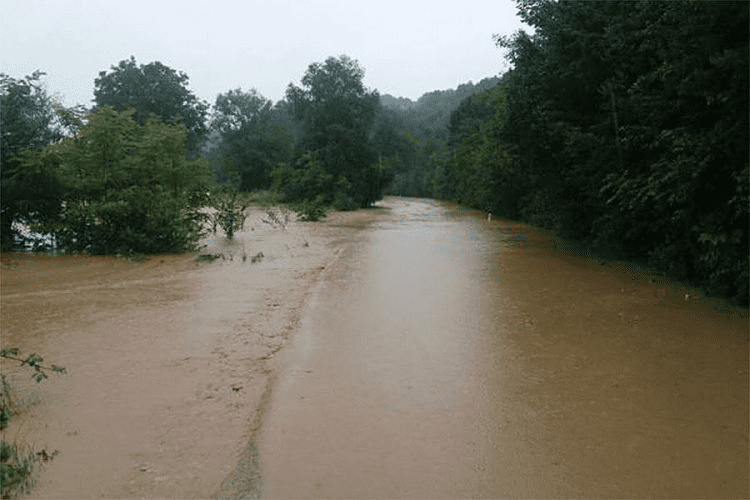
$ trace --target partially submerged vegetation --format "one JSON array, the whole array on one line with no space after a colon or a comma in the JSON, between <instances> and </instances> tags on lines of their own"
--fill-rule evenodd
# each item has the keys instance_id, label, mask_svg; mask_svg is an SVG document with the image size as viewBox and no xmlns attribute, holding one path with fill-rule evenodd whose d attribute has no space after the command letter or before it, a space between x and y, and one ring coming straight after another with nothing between
<instances>
[{"instance_id":1,"label":"partially submerged vegetation","mask_svg":"<svg viewBox=\"0 0 750 500\"><path fill-rule=\"evenodd\" d=\"M23 443L11 442L6 440L5 431L11 418L16 415L16 410L13 400L13 389L7 380L5 373L0 373L0 429L3 433L0 443L0 498L5 499L15 498L29 491L35 483L35 473L39 464L50 460L58 454L57 450L50 452L45 449L35 451L29 446ZM43 358L35 353L25 357L21 357L19 349L12 347L0 348L0 358L11 361L17 361L33 370L32 377L38 384L48 378L47 372L62 374L66 373L66 368L54 365L49 366L43 365Z\"/></svg>"},{"instance_id":2,"label":"partially submerged vegetation","mask_svg":"<svg viewBox=\"0 0 750 500\"><path fill-rule=\"evenodd\" d=\"M229 240L243 227L248 200L271 206L289 202L303 222L322 219L328 206L344 209L366 206L378 199L386 178L377 175L374 153L362 154L377 106L377 93L366 91L362 85L363 69L345 56L310 66L302 88L290 89L288 104L276 109L256 92L231 91L218 97L209 132L205 122L207 105L195 99L186 87L187 77L155 62L139 68L132 57L96 79L96 106L91 110L63 108L48 96L40 82L42 72L20 80L1 74L0 88L2 127L2 248L11 248L21 236L20 226L44 236L37 248L54 247L57 251L94 254L143 255L194 250L205 231L221 229ZM153 89L171 88L174 94L184 95L179 104L164 99L131 100L141 95L143 80L154 79ZM325 106L319 92L334 92L339 102L335 110ZM330 87L341 74L346 75L344 95ZM249 192L269 189L275 179L273 192L249 197ZM208 137L202 156L197 144ZM128 94L120 89L137 87L139 91Z\"/></svg>"}]
</instances>

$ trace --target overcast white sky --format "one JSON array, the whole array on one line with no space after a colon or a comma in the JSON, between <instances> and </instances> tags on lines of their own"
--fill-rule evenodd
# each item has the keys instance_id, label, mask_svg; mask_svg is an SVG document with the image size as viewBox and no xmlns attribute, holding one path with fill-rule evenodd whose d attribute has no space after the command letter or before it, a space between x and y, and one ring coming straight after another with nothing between
<instances>
[{"instance_id":1,"label":"overcast white sky","mask_svg":"<svg viewBox=\"0 0 750 500\"><path fill-rule=\"evenodd\" d=\"M19 78L39 69L47 73L45 80L51 93L59 95L65 105L91 104L95 78L102 71L133 55L140 66L156 60L191 77L189 87L200 98L213 103L217 94L240 86L245 90L255 87L261 94L275 102L282 98L289 82L298 83L309 64L344 54L356 59L366 69L365 84L384 93L416 99L425 92L454 88L459 84L499 74L507 69L502 51L494 46L492 34L510 34L522 27L512 0L377 0L368 2L337 0L0 0L0 71Z\"/></svg>"}]
</instances>

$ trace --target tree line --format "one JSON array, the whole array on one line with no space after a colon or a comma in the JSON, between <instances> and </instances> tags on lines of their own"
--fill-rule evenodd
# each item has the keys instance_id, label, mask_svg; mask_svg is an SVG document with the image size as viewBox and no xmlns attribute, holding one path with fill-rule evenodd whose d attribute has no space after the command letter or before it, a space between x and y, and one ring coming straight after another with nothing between
<instances>
[{"instance_id":1,"label":"tree line","mask_svg":"<svg viewBox=\"0 0 750 500\"><path fill-rule=\"evenodd\" d=\"M45 92L40 71L21 79L0 73L0 125L2 132L0 150L0 236L3 249L11 248L21 235L19 224L52 236L58 249L100 254L172 252L193 249L201 234L210 192L276 190L286 202L305 202L344 209L364 207L379 199L391 179L388 164L374 149L372 131L380 104L378 93L363 85L364 68L345 55L310 65L299 87L290 83L284 100L274 104L255 90L234 89L218 95L213 106L197 98L188 87L189 76L157 62L139 66L133 57L101 72L95 82L93 108L64 108Z\"/></svg>"},{"instance_id":2,"label":"tree line","mask_svg":"<svg viewBox=\"0 0 750 500\"><path fill-rule=\"evenodd\" d=\"M636 1L587 2L568 0L517 0L519 15L535 32L495 38L497 45L505 50L512 66L497 87L468 97L451 115L446 150L432 163L432 195L546 227L618 256L643 262L676 278L695 282L711 292L748 304L749 277L748 220L750 176L748 162L748 3L675 0L668 2Z\"/></svg>"}]
</instances>

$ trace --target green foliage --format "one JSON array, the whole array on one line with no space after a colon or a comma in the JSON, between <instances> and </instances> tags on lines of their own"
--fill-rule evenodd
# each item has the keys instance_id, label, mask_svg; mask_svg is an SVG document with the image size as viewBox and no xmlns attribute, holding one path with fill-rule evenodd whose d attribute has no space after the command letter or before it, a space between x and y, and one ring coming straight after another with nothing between
<instances>
[{"instance_id":1,"label":"green foliage","mask_svg":"<svg viewBox=\"0 0 750 500\"><path fill-rule=\"evenodd\" d=\"M501 161L501 175L482 165L494 155L482 155L482 135L464 135L452 165L457 174L458 197L476 205L486 184L495 200L502 196L503 175L510 172L518 216L635 259L642 259L675 277L691 280L718 294L730 296L745 304L748 300L748 74L748 6L740 2L698 2L683 0L668 2L593 2L518 0L519 15L534 28L533 36L522 32L496 41L505 49L514 69L506 75L507 98L504 124L489 136L506 151L510 161Z\"/></svg>"},{"instance_id":2,"label":"green foliage","mask_svg":"<svg viewBox=\"0 0 750 500\"><path fill-rule=\"evenodd\" d=\"M60 217L36 227L41 232L54 234L61 249L99 254L157 253L174 252L192 249L200 237L203 215L198 210L204 206L211 181L210 167L204 159L186 160L184 146L186 138L184 127L179 124L165 125L153 116L141 127L132 120L133 111L118 113L110 108L101 108L86 116L86 124L73 136L45 149L41 157L54 165L54 174L65 190Z\"/></svg>"},{"instance_id":3,"label":"green foliage","mask_svg":"<svg viewBox=\"0 0 750 500\"><path fill-rule=\"evenodd\" d=\"M315 200L303 200L292 204L291 208L298 213L298 220L303 221L315 222L327 216L326 215L326 207L323 201L323 195L318 195ZM344 210L348 209L347 206L343 206L334 200L333 208L336 210Z\"/></svg>"},{"instance_id":4,"label":"green foliage","mask_svg":"<svg viewBox=\"0 0 750 500\"><path fill-rule=\"evenodd\" d=\"M285 164L278 166L272 173L274 182L272 190L283 193L283 201L308 200L315 199L319 196L323 196L323 202L331 202L335 196L337 184L334 180L334 176L325 169L315 153L307 152L297 159L295 167Z\"/></svg>"},{"instance_id":5,"label":"green foliage","mask_svg":"<svg viewBox=\"0 0 750 500\"><path fill-rule=\"evenodd\" d=\"M507 85L502 84L494 88L472 95L460 104L451 115L447 151L436 158L433 174L433 188L436 196L446 199L451 199L467 205L508 217L516 217L521 181L517 168L517 161L502 141L501 136L506 120Z\"/></svg>"},{"instance_id":6,"label":"green foliage","mask_svg":"<svg viewBox=\"0 0 750 500\"><path fill-rule=\"evenodd\" d=\"M11 416L12 407L11 388L4 374L0 374L0 430L6 429Z\"/></svg>"},{"instance_id":7,"label":"green foliage","mask_svg":"<svg viewBox=\"0 0 750 500\"><path fill-rule=\"evenodd\" d=\"M387 165L390 170L387 176L393 178L385 191L390 194L423 197L434 196L443 199L453 199L455 194L451 171L446 171L446 146L451 115L464 100L473 95L494 88L500 82L499 78L489 77L476 84L469 82L452 89L429 92L420 97L416 102L404 98L396 99L388 95L381 96L382 107L378 112L373 140L373 145L383 165Z\"/></svg>"},{"instance_id":8,"label":"green foliage","mask_svg":"<svg viewBox=\"0 0 750 500\"><path fill-rule=\"evenodd\" d=\"M55 365L54 364L48 367L41 364L43 362L43 358L34 352L25 358L20 358L18 357L20 353L19 349L14 347L0 349L0 357L11 360L18 361L23 365L29 366L34 371L32 378L38 383L48 378L47 371L51 371L60 374L66 373L66 368Z\"/></svg>"},{"instance_id":9,"label":"green foliage","mask_svg":"<svg viewBox=\"0 0 750 500\"><path fill-rule=\"evenodd\" d=\"M447 149L435 154L431 157L429 166L430 172L430 185L433 197L444 200L454 200L456 197L456 158L454 152Z\"/></svg>"},{"instance_id":10,"label":"green foliage","mask_svg":"<svg viewBox=\"0 0 750 500\"><path fill-rule=\"evenodd\" d=\"M427 166L433 142L426 134L417 132L406 123L404 113L381 106L377 115L372 140L373 147L378 156L378 170L383 180L390 180L385 192L402 195L413 196L430 196L430 191L427 181Z\"/></svg>"},{"instance_id":11,"label":"green foliage","mask_svg":"<svg viewBox=\"0 0 750 500\"><path fill-rule=\"evenodd\" d=\"M245 213L247 206L246 202L240 198L238 193L230 187L225 186L212 193L210 197L211 205L217 212L213 215L214 225L220 227L225 233L228 239L231 240L235 231L241 231L244 227L244 223L247 217Z\"/></svg>"},{"instance_id":12,"label":"green foliage","mask_svg":"<svg viewBox=\"0 0 750 500\"><path fill-rule=\"evenodd\" d=\"M50 453L45 449L35 453L27 446L6 442L4 435L0 441L0 498L15 498L28 492L34 484L34 473L37 463L49 461L58 454L57 450ZM49 366L42 365L43 357L33 353L24 358L20 357L20 349L13 347L0 348L0 357L8 360L17 361L33 370L32 378L38 383L47 378L47 371L63 374L67 372L65 368L53 364ZM0 374L0 430L4 430L7 426L13 410L11 396L11 389L4 374Z\"/></svg>"},{"instance_id":13,"label":"green foliage","mask_svg":"<svg viewBox=\"0 0 750 500\"><path fill-rule=\"evenodd\" d=\"M279 206L272 209L267 210L266 213L267 217L262 218L262 222L276 228L281 228L279 229L285 230L290 220L290 210L283 206Z\"/></svg>"},{"instance_id":14,"label":"green foliage","mask_svg":"<svg viewBox=\"0 0 750 500\"><path fill-rule=\"evenodd\" d=\"M350 199L355 206L364 207L379 199L388 179L383 177L377 167L377 158L370 144L370 137L379 101L377 92L367 90L363 84L364 71L357 62L345 56L327 58L326 62L311 64L302 79L302 88L290 84L286 95L292 114L299 122L302 130L295 167L282 167L274 172L274 185L285 193L287 200L313 200L321 193L329 203L336 197Z\"/></svg>"},{"instance_id":15,"label":"green foliage","mask_svg":"<svg viewBox=\"0 0 750 500\"><path fill-rule=\"evenodd\" d=\"M128 60L123 60L116 66L111 66L110 72L102 71L95 80L94 96L97 108L110 107L120 112L130 108L137 110L133 118L139 125L144 125L152 113L165 124L182 123L187 131L187 148L189 152L195 152L206 133L206 117L209 108L208 104L198 99L188 88L189 77L183 72L179 72L164 65L158 61L138 66L133 56Z\"/></svg>"},{"instance_id":16,"label":"green foliage","mask_svg":"<svg viewBox=\"0 0 750 500\"><path fill-rule=\"evenodd\" d=\"M39 460L28 446L22 446L15 443L8 443L4 437L0 441L0 498L7 499L12 499L28 493L35 483L34 478L35 465Z\"/></svg>"},{"instance_id":17,"label":"green foliage","mask_svg":"<svg viewBox=\"0 0 750 500\"><path fill-rule=\"evenodd\" d=\"M38 71L31 75L18 80L0 72L0 243L3 248L12 248L17 235L12 222L20 222L29 224L38 223L57 214L62 189L50 171L48 163L42 160L30 162L22 161L62 137L66 130L73 127L78 109L66 110L49 97L41 82L44 73Z\"/></svg>"},{"instance_id":18,"label":"green foliage","mask_svg":"<svg viewBox=\"0 0 750 500\"><path fill-rule=\"evenodd\" d=\"M233 183L238 190L247 192L259 189L268 189L272 183L271 172L278 163L290 162L296 138L291 119L283 104L273 107L271 101L267 100L254 89L244 93L240 88L218 95L214 106L211 130L217 138L207 150L216 163L217 181Z\"/></svg>"}]
</instances>

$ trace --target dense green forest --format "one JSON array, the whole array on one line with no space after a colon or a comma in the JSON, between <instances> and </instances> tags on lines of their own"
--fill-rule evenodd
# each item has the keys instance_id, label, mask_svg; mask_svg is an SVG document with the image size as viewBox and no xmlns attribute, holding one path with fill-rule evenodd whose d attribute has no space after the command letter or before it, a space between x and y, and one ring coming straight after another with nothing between
<instances>
[{"instance_id":1,"label":"dense green forest","mask_svg":"<svg viewBox=\"0 0 750 500\"><path fill-rule=\"evenodd\" d=\"M454 200L508 217L541 225L620 256L645 262L675 278L693 281L711 292L748 304L748 207L749 170L748 163L748 4L744 2L650 1L600 2L518 0L519 14L535 32L496 38L497 45L505 50L512 67L498 87L467 98L451 116L447 152L432 165L433 196Z\"/></svg>"},{"instance_id":2,"label":"dense green forest","mask_svg":"<svg viewBox=\"0 0 750 500\"><path fill-rule=\"evenodd\" d=\"M397 158L397 172L387 192L451 200L509 218L543 226L609 255L642 262L675 278L694 282L710 292L748 304L750 250L748 246L749 171L748 162L748 4L744 2L649 1L601 2L517 0L519 15L535 32L495 38L513 68L499 79L485 80L457 101L460 91L427 94L416 102L383 95L384 121L395 124L396 135L386 143L400 147L388 155Z\"/></svg>"},{"instance_id":3,"label":"dense green forest","mask_svg":"<svg viewBox=\"0 0 750 500\"><path fill-rule=\"evenodd\" d=\"M298 85L290 84L283 99L275 104L252 88L227 90L211 104L198 99L189 88L189 76L157 62L139 66L133 57L101 72L94 83L94 107L65 109L46 93L40 72L22 79L0 74L0 189L0 237L6 250L19 238L17 222L54 236L58 247L93 253L175 251L193 246L200 231L201 215L197 208L210 202L208 192L272 190L286 202L341 209L365 207L387 194L445 199L545 227L616 256L643 262L674 277L698 283L708 291L747 304L749 283L748 50L748 7L747 2L516 0L519 15L534 31L495 37L499 58L504 55L512 69L501 75L422 95L417 101L381 94L364 86L364 67L345 55L310 64Z\"/></svg>"}]
</instances>

